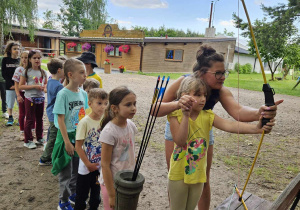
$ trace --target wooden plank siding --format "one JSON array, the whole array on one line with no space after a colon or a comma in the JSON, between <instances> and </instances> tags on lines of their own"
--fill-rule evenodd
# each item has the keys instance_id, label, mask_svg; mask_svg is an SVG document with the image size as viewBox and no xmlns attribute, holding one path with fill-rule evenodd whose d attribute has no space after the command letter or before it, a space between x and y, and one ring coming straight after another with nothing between
<instances>
[{"instance_id":1,"label":"wooden plank siding","mask_svg":"<svg viewBox=\"0 0 300 210\"><path fill-rule=\"evenodd\" d=\"M168 43L166 38L166 44L161 42L159 43L145 43L143 56L142 63L142 71L145 72L191 72L194 64L196 61L196 54L199 48L202 44L206 44L212 46L218 52L222 53L226 62L228 50L228 46L235 46L235 41L210 42L202 43ZM165 59L166 55L166 51L167 49L179 50L183 50L183 61L171 61ZM229 49L228 61L231 62L233 61L234 49Z\"/></svg>"},{"instance_id":2,"label":"wooden plank siding","mask_svg":"<svg viewBox=\"0 0 300 210\"><path fill-rule=\"evenodd\" d=\"M126 70L135 71L139 71L140 69L141 48L139 45L129 45L130 47L130 49L128 53L122 53L122 56L119 57L115 56L107 56L107 57L113 65L112 68L117 68L121 65L124 65L126 69ZM102 52L105 56L106 54L104 51L104 47Z\"/></svg>"}]
</instances>

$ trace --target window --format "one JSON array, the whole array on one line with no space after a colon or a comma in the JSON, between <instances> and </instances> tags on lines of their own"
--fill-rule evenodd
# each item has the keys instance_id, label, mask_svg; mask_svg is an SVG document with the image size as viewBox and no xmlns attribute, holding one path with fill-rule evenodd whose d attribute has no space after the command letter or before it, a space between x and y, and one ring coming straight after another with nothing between
<instances>
[{"instance_id":1,"label":"window","mask_svg":"<svg viewBox=\"0 0 300 210\"><path fill-rule=\"evenodd\" d=\"M78 43L76 47L76 51L79 52L83 51L82 50L82 44Z\"/></svg>"},{"instance_id":2,"label":"window","mask_svg":"<svg viewBox=\"0 0 300 210\"><path fill-rule=\"evenodd\" d=\"M95 53L96 47L96 45L95 44L91 44L90 52L91 51L93 53Z\"/></svg>"},{"instance_id":3,"label":"window","mask_svg":"<svg viewBox=\"0 0 300 210\"><path fill-rule=\"evenodd\" d=\"M119 51L119 49L120 45L112 45L114 46L114 50L109 52L108 55L108 56L112 56L121 57L122 56L122 52Z\"/></svg>"},{"instance_id":4,"label":"window","mask_svg":"<svg viewBox=\"0 0 300 210\"><path fill-rule=\"evenodd\" d=\"M171 49L167 49L166 52L165 60L176 61L183 61L183 50L177 50Z\"/></svg>"}]
</instances>

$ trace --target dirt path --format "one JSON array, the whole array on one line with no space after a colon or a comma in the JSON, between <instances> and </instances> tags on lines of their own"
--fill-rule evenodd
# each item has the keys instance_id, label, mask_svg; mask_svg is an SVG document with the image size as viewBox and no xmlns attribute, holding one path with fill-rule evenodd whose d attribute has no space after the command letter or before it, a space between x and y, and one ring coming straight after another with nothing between
<instances>
[{"instance_id":1,"label":"dirt path","mask_svg":"<svg viewBox=\"0 0 300 210\"><path fill-rule=\"evenodd\" d=\"M18 132L16 126L8 128L1 124L0 133L1 144L0 151L0 193L1 197L0 208L4 210L19 209L47 209L56 209L58 201L58 185L57 178L50 173L51 167L38 167L38 161L42 151L41 147L34 150L29 150L23 147L23 143L18 140ZM274 200L299 171L300 137L299 129L300 103L300 98L276 94L275 99L282 99L286 101L279 107L276 127L273 130L272 134L265 137L264 144L257 167L258 171L247 187L248 191L270 201ZM233 183L238 182L239 186L244 184L246 173L241 169L253 160L259 136L255 135L241 135L239 142L235 136L215 129L216 138L214 159L211 174L212 199L211 210L232 194ZM146 177L144 188L140 196L138 209L151 209L155 210L168 209L167 188L167 173L164 152L164 143L163 134L165 118L158 118L151 139L150 146L147 150L140 172ZM148 113L153 90L156 82L156 78L129 74L101 74L104 84L105 90L109 91L119 85L126 85L136 93L138 101L137 105L138 111L134 119L139 131L136 140L141 140ZM247 105L257 108L263 103L263 94L259 92L239 90L240 104ZM219 103L214 110L220 117L229 117ZM240 164L240 173L234 161L237 156L244 157L247 162ZM237 89L230 88L236 98L238 94ZM48 126L47 120L45 116L45 131Z\"/></svg>"}]
</instances>

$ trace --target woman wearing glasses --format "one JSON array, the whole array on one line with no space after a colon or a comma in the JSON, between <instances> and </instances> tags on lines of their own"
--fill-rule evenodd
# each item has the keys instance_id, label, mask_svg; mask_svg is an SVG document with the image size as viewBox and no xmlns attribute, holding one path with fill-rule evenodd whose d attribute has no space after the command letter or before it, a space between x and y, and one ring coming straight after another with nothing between
<instances>
[{"instance_id":1,"label":"woman wearing glasses","mask_svg":"<svg viewBox=\"0 0 300 210\"><path fill-rule=\"evenodd\" d=\"M193 71L195 75L203 80L207 85L208 89L210 89L210 95L208 96L204 110L213 109L216 103L221 102L223 107L235 120L239 120L243 122L247 122L258 121L261 115L265 118L274 118L276 114L277 106L284 101L283 100L277 101L274 106L270 107L263 106L258 109L256 109L238 104L229 89L223 86L225 80L229 73L229 72L225 70L224 59L223 55L216 52L216 50L209 46L200 46L196 56L197 61L193 67ZM178 109L183 108L187 110L191 109L192 105L195 101L192 96L186 95L182 96L178 101L174 101L176 98L176 94L182 81L186 75L184 75L176 80L166 91L159 111L158 116L164 116ZM198 209L209 209L210 203L210 170L212 162L214 138L212 130L211 129L210 134L209 146L207 152L207 172L206 170L207 181L204 185L203 192L198 205ZM165 131L165 151L168 170L170 166L170 159L174 148L174 144L170 129L170 125L167 120Z\"/></svg>"}]
</instances>

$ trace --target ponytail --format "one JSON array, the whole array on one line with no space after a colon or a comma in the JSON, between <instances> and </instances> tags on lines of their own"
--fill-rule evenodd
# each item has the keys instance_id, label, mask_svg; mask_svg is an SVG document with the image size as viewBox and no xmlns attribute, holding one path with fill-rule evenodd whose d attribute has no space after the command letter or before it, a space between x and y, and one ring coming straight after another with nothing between
<instances>
[{"instance_id":1,"label":"ponytail","mask_svg":"<svg viewBox=\"0 0 300 210\"><path fill-rule=\"evenodd\" d=\"M107 109L105 111L103 119L101 125L101 130L103 130L103 129L107 123L113 119L112 112L111 107L110 109L110 104L109 104Z\"/></svg>"}]
</instances>

